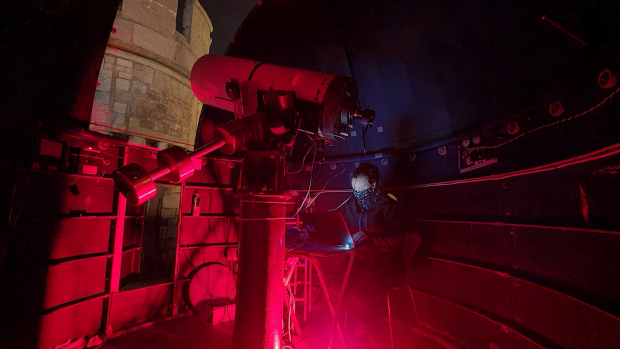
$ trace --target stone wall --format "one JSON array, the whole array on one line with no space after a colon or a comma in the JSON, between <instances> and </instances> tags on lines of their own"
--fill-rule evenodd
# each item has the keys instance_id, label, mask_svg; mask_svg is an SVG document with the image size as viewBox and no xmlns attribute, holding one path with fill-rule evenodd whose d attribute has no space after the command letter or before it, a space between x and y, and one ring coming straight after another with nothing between
<instances>
[{"instance_id":1,"label":"stone wall","mask_svg":"<svg viewBox=\"0 0 620 349\"><path fill-rule=\"evenodd\" d=\"M208 53L211 42L210 34L213 30L208 16L196 0L187 0L183 15L183 34L176 31L177 0L124 0L116 18L100 74L91 119L93 123L144 134L144 143L150 144L159 141L158 137L178 142L193 144L199 115L202 105L193 95L189 81L189 75L194 62L203 55ZM125 132L91 124L91 129L108 134Z\"/></svg>"}]
</instances>

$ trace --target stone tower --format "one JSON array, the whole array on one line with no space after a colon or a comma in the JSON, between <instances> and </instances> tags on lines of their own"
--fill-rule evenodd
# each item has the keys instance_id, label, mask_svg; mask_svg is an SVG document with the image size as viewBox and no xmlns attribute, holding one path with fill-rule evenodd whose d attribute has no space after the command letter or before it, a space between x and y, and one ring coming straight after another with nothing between
<instances>
[{"instance_id":1,"label":"stone tower","mask_svg":"<svg viewBox=\"0 0 620 349\"><path fill-rule=\"evenodd\" d=\"M212 23L206 13L197 0L124 0L116 17L99 77L91 118L91 129L104 133L131 138L131 142L146 145L165 147L168 140L182 143L193 144L202 104L195 98L190 88L189 75L194 62L200 57L208 53L211 42ZM177 144L190 149L189 145Z\"/></svg>"}]
</instances>

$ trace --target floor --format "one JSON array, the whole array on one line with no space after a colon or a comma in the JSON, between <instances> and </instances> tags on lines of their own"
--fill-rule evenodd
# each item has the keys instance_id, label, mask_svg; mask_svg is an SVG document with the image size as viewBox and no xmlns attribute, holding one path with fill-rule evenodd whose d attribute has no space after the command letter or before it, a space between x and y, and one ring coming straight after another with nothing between
<instances>
[{"instance_id":1,"label":"floor","mask_svg":"<svg viewBox=\"0 0 620 349\"><path fill-rule=\"evenodd\" d=\"M202 349L206 348L221 349L227 349L232 348L232 331L233 327L231 323L227 322L216 325L211 325L202 321L198 317L191 315L186 316L182 316L169 320L156 323L152 325L109 340L100 349L139 349L143 348L162 349L176 348L191 349Z\"/></svg>"},{"instance_id":2,"label":"floor","mask_svg":"<svg viewBox=\"0 0 620 349\"><path fill-rule=\"evenodd\" d=\"M105 349L137 349L148 348L157 349L172 348L195 349L227 349L232 348L232 337L233 325L230 321L215 325L211 325L191 313L169 320L156 323L152 325L109 340L100 348ZM319 287L315 294L312 310L305 322L303 318L303 311L298 308L298 317L303 333L303 340L298 340L293 336L285 335L285 339L292 339L296 349L320 349L327 348L327 340L330 321L329 311L323 295ZM387 319L376 318L372 326L360 326L360 322L354 320L351 316L347 316L345 334L348 349L378 349L391 348L390 331ZM444 349L444 346L435 341L420 335L406 326L398 325L396 320L393 335L395 343L394 349ZM339 349L343 348L337 335L336 335L331 349Z\"/></svg>"},{"instance_id":3,"label":"floor","mask_svg":"<svg viewBox=\"0 0 620 349\"><path fill-rule=\"evenodd\" d=\"M140 349L144 348L155 349L181 348L186 349L232 349L232 334L233 326L230 321L213 326L193 315L187 315L156 323L152 325L106 341L100 349ZM299 341L292 335L296 349L322 349L327 347L327 338L329 323L329 318L318 309L313 311L306 321L301 322L304 340ZM349 329L347 337L347 344L349 349L366 349L391 348L389 334L389 327L382 329L365 329L361 332ZM413 333L408 333L405 341L395 339L402 344L394 346L395 349L441 349L446 348L437 343L421 337ZM332 349L339 349L343 348L338 338L335 337ZM375 333L371 337L369 333Z\"/></svg>"}]
</instances>

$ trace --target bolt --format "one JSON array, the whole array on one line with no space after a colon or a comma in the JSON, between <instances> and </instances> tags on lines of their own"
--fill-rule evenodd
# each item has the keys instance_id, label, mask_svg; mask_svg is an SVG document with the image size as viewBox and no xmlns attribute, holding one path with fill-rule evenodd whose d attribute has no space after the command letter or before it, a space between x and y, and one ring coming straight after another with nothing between
<instances>
[{"instance_id":1,"label":"bolt","mask_svg":"<svg viewBox=\"0 0 620 349\"><path fill-rule=\"evenodd\" d=\"M312 165L305 165L304 169L307 171L310 171L312 167L310 166Z\"/></svg>"},{"instance_id":2,"label":"bolt","mask_svg":"<svg viewBox=\"0 0 620 349\"><path fill-rule=\"evenodd\" d=\"M513 135L519 132L520 130L520 128L517 122L512 122L507 125L507 132L512 135Z\"/></svg>"},{"instance_id":3,"label":"bolt","mask_svg":"<svg viewBox=\"0 0 620 349\"><path fill-rule=\"evenodd\" d=\"M409 153L408 155L409 161L415 161L417 157L416 153Z\"/></svg>"},{"instance_id":4,"label":"bolt","mask_svg":"<svg viewBox=\"0 0 620 349\"><path fill-rule=\"evenodd\" d=\"M477 146L481 145L482 143L482 138L479 136L477 136L472 138L472 143Z\"/></svg>"},{"instance_id":5,"label":"bolt","mask_svg":"<svg viewBox=\"0 0 620 349\"><path fill-rule=\"evenodd\" d=\"M389 159L387 158L383 158L381 161L382 165L387 165L389 161Z\"/></svg>"},{"instance_id":6,"label":"bolt","mask_svg":"<svg viewBox=\"0 0 620 349\"><path fill-rule=\"evenodd\" d=\"M559 116L563 114L565 110L564 106L559 101L555 101L549 105L549 114L555 117Z\"/></svg>"},{"instance_id":7,"label":"bolt","mask_svg":"<svg viewBox=\"0 0 620 349\"><path fill-rule=\"evenodd\" d=\"M617 78L609 69L605 69L599 74L598 79L598 83L601 88L605 88L605 89L614 87L617 83L618 79Z\"/></svg>"},{"instance_id":8,"label":"bolt","mask_svg":"<svg viewBox=\"0 0 620 349\"><path fill-rule=\"evenodd\" d=\"M228 168L232 169L236 166L235 162L231 161L229 161L227 165L228 165Z\"/></svg>"},{"instance_id":9,"label":"bolt","mask_svg":"<svg viewBox=\"0 0 620 349\"><path fill-rule=\"evenodd\" d=\"M438 148L438 153L443 156L444 155L447 153L447 147L445 146L441 146L443 147Z\"/></svg>"},{"instance_id":10,"label":"bolt","mask_svg":"<svg viewBox=\"0 0 620 349\"><path fill-rule=\"evenodd\" d=\"M101 150L107 150L109 147L109 143L104 141L99 141L97 144L98 148Z\"/></svg>"},{"instance_id":11,"label":"bolt","mask_svg":"<svg viewBox=\"0 0 620 349\"><path fill-rule=\"evenodd\" d=\"M463 148L465 149L469 148L469 147L471 143L472 142L468 139L464 140L463 139L462 144Z\"/></svg>"},{"instance_id":12,"label":"bolt","mask_svg":"<svg viewBox=\"0 0 620 349\"><path fill-rule=\"evenodd\" d=\"M336 170L337 166L337 164L330 164L330 166L329 166L331 170Z\"/></svg>"}]
</instances>

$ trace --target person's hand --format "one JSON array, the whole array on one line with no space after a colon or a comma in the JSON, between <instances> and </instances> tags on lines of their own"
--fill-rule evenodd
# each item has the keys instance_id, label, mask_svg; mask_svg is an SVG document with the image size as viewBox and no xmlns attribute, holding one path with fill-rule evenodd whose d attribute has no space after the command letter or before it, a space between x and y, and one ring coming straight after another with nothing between
<instances>
[{"instance_id":1,"label":"person's hand","mask_svg":"<svg viewBox=\"0 0 620 349\"><path fill-rule=\"evenodd\" d=\"M368 240L368 235L362 231L359 231L352 236L352 237L355 243L360 245L366 243Z\"/></svg>"}]
</instances>

